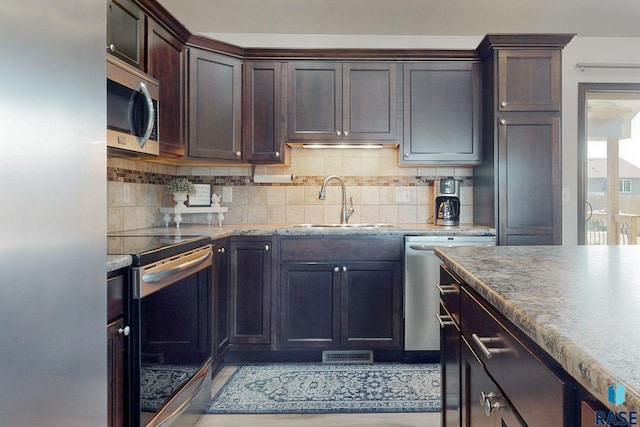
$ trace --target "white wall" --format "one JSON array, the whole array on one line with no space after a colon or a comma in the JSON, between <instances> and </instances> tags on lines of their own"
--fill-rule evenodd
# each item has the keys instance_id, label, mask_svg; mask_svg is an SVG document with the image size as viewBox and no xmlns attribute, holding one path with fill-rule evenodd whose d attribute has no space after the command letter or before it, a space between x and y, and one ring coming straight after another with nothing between
<instances>
[{"instance_id":1,"label":"white wall","mask_svg":"<svg viewBox=\"0 0 640 427\"><path fill-rule=\"evenodd\" d=\"M569 200L563 203L563 244L572 245L577 243L578 233L577 214L583 203L578 203L578 87L578 83L640 83L640 69L586 69L583 73L575 64L580 63L640 64L640 38L613 38L575 37L567 46L563 53L563 103L562 126L562 174L563 188L569 191Z\"/></svg>"}]
</instances>

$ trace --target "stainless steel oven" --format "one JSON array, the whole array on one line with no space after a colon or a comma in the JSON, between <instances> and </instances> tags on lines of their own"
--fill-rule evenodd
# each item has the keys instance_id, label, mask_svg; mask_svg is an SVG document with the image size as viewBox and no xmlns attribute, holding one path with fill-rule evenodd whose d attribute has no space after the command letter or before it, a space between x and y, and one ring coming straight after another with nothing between
<instances>
[{"instance_id":1,"label":"stainless steel oven","mask_svg":"<svg viewBox=\"0 0 640 427\"><path fill-rule=\"evenodd\" d=\"M108 236L109 253L127 253L133 256L129 291L130 357L129 418L132 426L193 426L203 411L210 398L211 364L212 246L209 237L197 236Z\"/></svg>"}]
</instances>

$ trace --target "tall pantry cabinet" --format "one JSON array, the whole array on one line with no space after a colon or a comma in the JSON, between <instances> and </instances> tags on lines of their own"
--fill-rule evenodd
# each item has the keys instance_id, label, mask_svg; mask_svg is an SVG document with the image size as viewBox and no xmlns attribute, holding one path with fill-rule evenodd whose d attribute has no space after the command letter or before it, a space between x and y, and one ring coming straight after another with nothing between
<instances>
[{"instance_id":1,"label":"tall pantry cabinet","mask_svg":"<svg viewBox=\"0 0 640 427\"><path fill-rule=\"evenodd\" d=\"M474 168L474 223L495 227L497 245L558 245L562 243L561 170L561 54L564 47L572 38L573 34L545 34L541 35L487 35L478 48L483 64L483 137L482 164Z\"/></svg>"}]
</instances>

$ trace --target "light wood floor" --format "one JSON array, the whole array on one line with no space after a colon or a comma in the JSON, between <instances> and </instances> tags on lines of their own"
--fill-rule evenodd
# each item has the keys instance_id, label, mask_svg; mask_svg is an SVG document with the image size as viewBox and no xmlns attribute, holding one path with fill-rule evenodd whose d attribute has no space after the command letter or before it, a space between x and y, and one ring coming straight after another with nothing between
<instances>
[{"instance_id":1,"label":"light wood floor","mask_svg":"<svg viewBox=\"0 0 640 427\"><path fill-rule=\"evenodd\" d=\"M320 414L300 415L294 414L286 415L202 415L195 427L246 427L250 426L271 427L320 427L324 426L341 427L440 427L440 413L420 413L388 414ZM236 370L236 366L224 366L212 381L212 397L223 386L229 377Z\"/></svg>"}]
</instances>

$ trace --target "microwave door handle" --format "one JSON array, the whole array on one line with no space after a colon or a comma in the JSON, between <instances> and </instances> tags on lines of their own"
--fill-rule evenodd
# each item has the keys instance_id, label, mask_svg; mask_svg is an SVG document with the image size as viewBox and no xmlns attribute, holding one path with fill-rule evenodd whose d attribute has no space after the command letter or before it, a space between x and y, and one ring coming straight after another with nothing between
<instances>
[{"instance_id":1,"label":"microwave door handle","mask_svg":"<svg viewBox=\"0 0 640 427\"><path fill-rule=\"evenodd\" d=\"M148 112L148 120L145 132L143 136L139 138L139 144L142 149L148 140L152 132L154 123L154 117L155 113L151 96L144 82L140 82L137 89L144 95L147 106Z\"/></svg>"}]
</instances>

